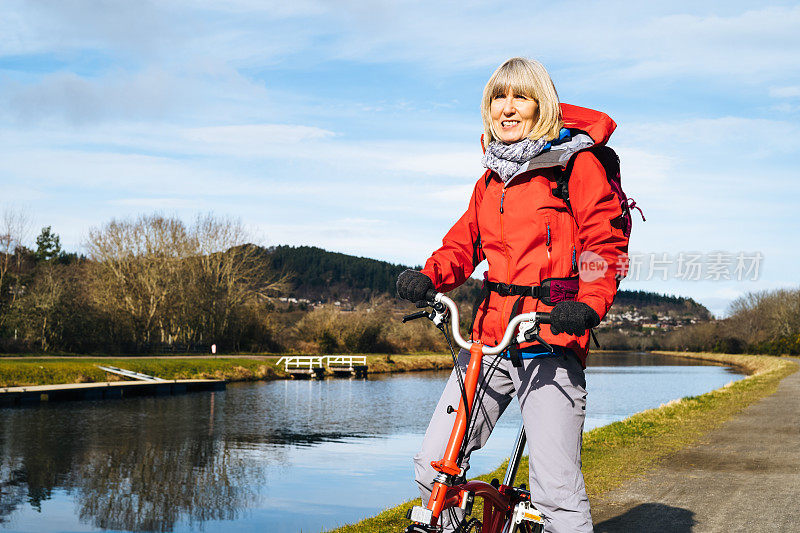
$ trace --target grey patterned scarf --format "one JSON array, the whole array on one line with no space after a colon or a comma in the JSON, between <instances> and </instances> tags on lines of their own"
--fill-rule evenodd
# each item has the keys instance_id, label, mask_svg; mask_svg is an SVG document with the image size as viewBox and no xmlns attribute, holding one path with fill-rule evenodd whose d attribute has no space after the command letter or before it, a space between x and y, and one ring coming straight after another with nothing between
<instances>
[{"instance_id":1,"label":"grey patterned scarf","mask_svg":"<svg viewBox=\"0 0 800 533\"><path fill-rule=\"evenodd\" d=\"M498 141L493 141L488 145L482 160L483 166L498 173L502 180L506 182L512 178L519 170L523 165L542 152L547 144L545 137L543 136L536 140L525 138L517 142L508 144Z\"/></svg>"}]
</instances>

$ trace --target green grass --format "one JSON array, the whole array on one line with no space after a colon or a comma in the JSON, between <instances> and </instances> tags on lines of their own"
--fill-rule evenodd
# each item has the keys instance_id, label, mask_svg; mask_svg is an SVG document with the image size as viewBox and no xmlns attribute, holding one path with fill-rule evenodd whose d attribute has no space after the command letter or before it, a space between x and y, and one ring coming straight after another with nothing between
<instances>
[{"instance_id":1,"label":"green grass","mask_svg":"<svg viewBox=\"0 0 800 533\"><path fill-rule=\"evenodd\" d=\"M739 366L752 374L748 377L706 394L674 401L655 409L647 410L620 421L584 433L582 459L587 491L592 498L600 497L626 480L643 474L672 453L696 441L703 435L754 402L774 392L782 379L797 370L796 363L768 356L749 356L717 354L674 354ZM387 509L375 516L353 524L334 529L333 533L373 533L402 531L409 523L405 518L406 511L419 500L412 500ZM506 462L494 471L477 478L488 481L494 478L502 479L506 467ZM516 483L527 483L528 464L525 456L520 467ZM480 506L477 500L472 515L480 516Z\"/></svg>"},{"instance_id":2,"label":"green grass","mask_svg":"<svg viewBox=\"0 0 800 533\"><path fill-rule=\"evenodd\" d=\"M118 367L167 379L226 379L230 381L241 381L265 379L279 379L284 376L281 370L276 368L273 362L258 359L230 358L221 359L205 358L176 358L139 358L123 359L107 358L77 359L73 358L6 360L0 360L0 386L6 387L53 384L113 381L119 379L97 368L97 364Z\"/></svg>"},{"instance_id":3,"label":"green grass","mask_svg":"<svg viewBox=\"0 0 800 533\"><path fill-rule=\"evenodd\" d=\"M367 356L367 362L370 373L378 373L391 372L389 373L427 370L447 370L452 369L453 364L451 355L430 354L392 355L371 355Z\"/></svg>"}]
</instances>

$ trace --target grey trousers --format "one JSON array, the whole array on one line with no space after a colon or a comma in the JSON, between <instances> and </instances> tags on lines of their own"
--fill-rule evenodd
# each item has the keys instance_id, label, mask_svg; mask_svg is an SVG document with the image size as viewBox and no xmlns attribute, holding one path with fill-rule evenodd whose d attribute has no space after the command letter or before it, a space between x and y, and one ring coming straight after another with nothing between
<instances>
[{"instance_id":1,"label":"grey trousers","mask_svg":"<svg viewBox=\"0 0 800 533\"><path fill-rule=\"evenodd\" d=\"M516 369L508 359L485 355L476 393L476 420L468 441L466 457L460 467L467 469L470 454L484 445L499 418L514 396L518 398L527 437L530 465L530 486L532 503L546 516L546 533L584 533L593 531L588 500L581 471L581 448L586 400L584 372L577 358L570 356L547 357L523 360L523 366ZM458 407L461 395L454 370L447 383L427 429L420 452L414 457L415 478L420 490L423 505L427 504L436 474L430 463L443 457L456 415L447 413L447 405ZM464 373L470 356L468 351L462 349L458 358L459 365ZM440 519L445 531L452 531L455 526L446 511ZM509 455L514 442L508 442Z\"/></svg>"}]
</instances>

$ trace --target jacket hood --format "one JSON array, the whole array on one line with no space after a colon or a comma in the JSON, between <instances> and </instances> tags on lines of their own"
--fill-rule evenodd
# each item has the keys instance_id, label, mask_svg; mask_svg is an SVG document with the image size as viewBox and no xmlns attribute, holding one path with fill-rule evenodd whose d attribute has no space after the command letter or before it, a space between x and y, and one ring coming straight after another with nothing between
<instances>
[{"instance_id":1,"label":"jacket hood","mask_svg":"<svg viewBox=\"0 0 800 533\"><path fill-rule=\"evenodd\" d=\"M591 137L595 144L605 144L615 129L617 124L605 113L587 108L561 103L562 119L566 128L581 130L586 133Z\"/></svg>"},{"instance_id":2,"label":"jacket hood","mask_svg":"<svg viewBox=\"0 0 800 533\"><path fill-rule=\"evenodd\" d=\"M552 148L539 154L520 168L518 174L529 171L558 166L566 167L571 158L577 153L595 145L605 144L615 129L617 124L606 114L595 110L561 103L563 126L570 131L570 138L565 142L558 144L554 140Z\"/></svg>"}]
</instances>

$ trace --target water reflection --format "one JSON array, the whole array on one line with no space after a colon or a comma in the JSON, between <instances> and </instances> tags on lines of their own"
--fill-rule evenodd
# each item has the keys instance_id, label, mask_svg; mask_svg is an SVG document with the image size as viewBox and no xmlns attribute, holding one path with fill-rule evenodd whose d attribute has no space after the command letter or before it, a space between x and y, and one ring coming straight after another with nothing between
<instances>
[{"instance_id":1,"label":"water reflection","mask_svg":"<svg viewBox=\"0 0 800 533\"><path fill-rule=\"evenodd\" d=\"M57 487L66 489L75 503L80 521L102 529L169 532L181 521L196 530L209 520L233 520L258 500L251 481L260 471L260 466L246 463L235 444L216 437L214 429L214 394L190 394L183 397L123 401L103 404L88 402L8 410L2 418L0 518L1 522L24 503L39 511Z\"/></svg>"},{"instance_id":2,"label":"water reflection","mask_svg":"<svg viewBox=\"0 0 800 533\"><path fill-rule=\"evenodd\" d=\"M77 402L0 410L0 528L24 531L58 530L191 531L206 529L216 531L266 530L277 532L316 531L361 518L414 495L410 458L417 449L447 373L422 372L364 380L290 381L261 384L233 384L224 392L98 402ZM657 359L639 353L620 356L596 356L588 373L590 396L586 427L615 420L670 399L719 387L732 378L723 369L706 367L681 368L649 366L653 363L688 363L682 359ZM472 473L477 474L497 466L508 453L508 444L515 434L519 415L511 407L500 421L486 448L474 459ZM621 362L638 367L610 367Z\"/></svg>"},{"instance_id":3,"label":"water reflection","mask_svg":"<svg viewBox=\"0 0 800 533\"><path fill-rule=\"evenodd\" d=\"M92 453L74 472L82 481L76 484L80 519L104 529L148 531L171 531L176 523L183 520L193 528L210 520L232 520L253 503L255 495L250 487L247 471L241 459L237 458L224 442L204 439L172 448L166 453L158 443L136 441L104 453Z\"/></svg>"}]
</instances>

